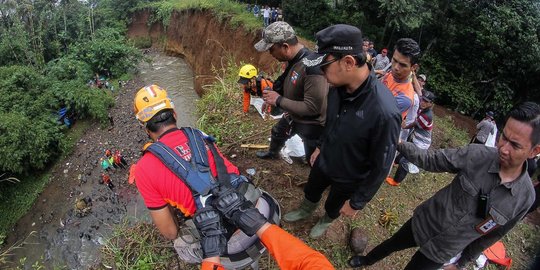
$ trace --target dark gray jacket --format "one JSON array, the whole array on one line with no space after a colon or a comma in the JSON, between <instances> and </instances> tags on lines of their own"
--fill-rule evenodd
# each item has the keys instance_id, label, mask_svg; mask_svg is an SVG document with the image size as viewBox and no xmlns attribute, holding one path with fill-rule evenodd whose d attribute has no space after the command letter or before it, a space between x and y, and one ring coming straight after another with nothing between
<instances>
[{"instance_id":1,"label":"dark gray jacket","mask_svg":"<svg viewBox=\"0 0 540 270\"><path fill-rule=\"evenodd\" d=\"M522 219L534 201L535 196L532 184L525 165L522 174L513 182L502 184L499 175L499 157L497 149L478 144L472 144L456 149L445 149L434 151L423 150L410 143L403 143L397 148L409 161L428 171L437 172L448 172L457 174L450 184L442 189L415 209L412 219L412 229L415 240L424 255L435 262L444 263L462 251L461 263L470 261L502 237ZM480 233L474 228L485 220L477 216L477 211L480 192L490 194L489 214L499 226L486 234Z\"/></svg>"}]
</instances>

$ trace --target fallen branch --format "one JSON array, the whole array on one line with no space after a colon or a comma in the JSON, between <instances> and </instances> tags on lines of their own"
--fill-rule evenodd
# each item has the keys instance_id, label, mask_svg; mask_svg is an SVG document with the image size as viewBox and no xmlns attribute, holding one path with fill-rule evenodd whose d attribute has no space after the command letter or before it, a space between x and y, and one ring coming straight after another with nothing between
<instances>
[{"instance_id":1,"label":"fallen branch","mask_svg":"<svg viewBox=\"0 0 540 270\"><path fill-rule=\"evenodd\" d=\"M269 145L255 144L242 144L239 146L243 148L258 149L264 149L269 147Z\"/></svg>"},{"instance_id":2,"label":"fallen branch","mask_svg":"<svg viewBox=\"0 0 540 270\"><path fill-rule=\"evenodd\" d=\"M236 142L234 142L230 144L225 147L223 152L228 153L232 148L233 147L243 143L244 142L250 139L265 133L267 133L273 128L271 127L269 128L268 128L256 133L244 138L243 139Z\"/></svg>"}]
</instances>

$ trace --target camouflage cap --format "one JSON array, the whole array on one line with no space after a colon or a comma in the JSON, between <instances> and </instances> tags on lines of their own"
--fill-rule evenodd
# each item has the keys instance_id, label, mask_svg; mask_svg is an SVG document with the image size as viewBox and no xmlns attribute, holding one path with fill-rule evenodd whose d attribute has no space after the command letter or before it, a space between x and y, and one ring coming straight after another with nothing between
<instances>
[{"instance_id":1,"label":"camouflage cap","mask_svg":"<svg viewBox=\"0 0 540 270\"><path fill-rule=\"evenodd\" d=\"M282 21L278 21L271 24L264 29L262 33L262 39L257 43L254 46L257 51L263 52L269 50L271 46L275 43L279 43L284 42L291 39L291 38L295 37L295 32L293 28L287 23Z\"/></svg>"}]
</instances>

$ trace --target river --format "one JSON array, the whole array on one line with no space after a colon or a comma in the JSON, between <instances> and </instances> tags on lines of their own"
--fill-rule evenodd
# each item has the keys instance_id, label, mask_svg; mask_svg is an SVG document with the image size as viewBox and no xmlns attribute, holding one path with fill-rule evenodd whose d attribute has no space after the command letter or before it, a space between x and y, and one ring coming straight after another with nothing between
<instances>
[{"instance_id":1,"label":"river","mask_svg":"<svg viewBox=\"0 0 540 270\"><path fill-rule=\"evenodd\" d=\"M7 246L26 239L22 248L13 250L9 265L0 265L0 268L12 269L19 267L26 269L33 269L33 264L49 269L85 269L99 262L100 247L111 233L116 224L123 222L145 221L150 222L148 211L134 186L127 184L127 169L117 169L109 173L116 187L112 190L103 185L97 184L102 172L98 161L106 149L121 149L131 164L140 156L140 148L146 139L144 132L137 124L132 114L132 100L135 90L145 85L156 84L167 89L170 96L174 103L179 126L196 126L195 104L198 98L193 85L193 72L187 63L181 58L168 56L153 51L146 55L150 61L142 61L139 66L140 74L116 95L116 106L110 110L114 120L114 128L103 129L98 125L94 128L90 128L82 137L73 153L51 169L51 181L38 198L29 212L19 220L6 241ZM79 198L92 198L92 207L88 215L81 217L74 208L74 202Z\"/></svg>"}]
</instances>

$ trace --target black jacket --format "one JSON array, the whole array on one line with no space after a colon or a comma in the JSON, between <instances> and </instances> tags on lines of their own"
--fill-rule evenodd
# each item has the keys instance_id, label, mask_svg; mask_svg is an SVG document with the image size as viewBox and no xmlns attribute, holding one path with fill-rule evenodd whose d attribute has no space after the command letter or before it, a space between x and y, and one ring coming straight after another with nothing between
<instances>
[{"instance_id":1,"label":"black jacket","mask_svg":"<svg viewBox=\"0 0 540 270\"><path fill-rule=\"evenodd\" d=\"M388 174L394 158L401 126L401 115L397 107L396 101L389 89L376 79L375 75L372 71L365 82L352 94L347 94L344 88L330 88L328 96L327 119L325 130L321 142L321 152L317 161L317 166L334 181L342 183L359 183L359 187L351 198L350 205L355 209L362 209L369 200L373 197Z\"/></svg>"}]
</instances>

